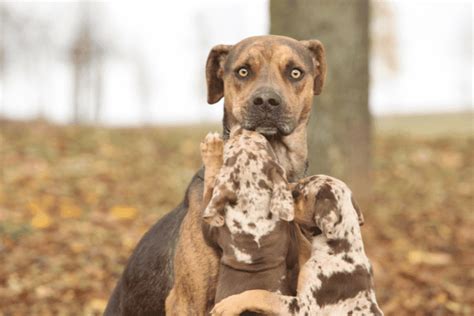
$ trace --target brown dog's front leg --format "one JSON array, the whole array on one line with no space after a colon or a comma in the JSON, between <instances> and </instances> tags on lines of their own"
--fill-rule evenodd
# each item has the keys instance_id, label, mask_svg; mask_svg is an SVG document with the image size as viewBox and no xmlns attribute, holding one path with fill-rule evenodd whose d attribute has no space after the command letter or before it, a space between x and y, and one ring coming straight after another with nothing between
<instances>
[{"instance_id":1,"label":"brown dog's front leg","mask_svg":"<svg viewBox=\"0 0 474 316\"><path fill-rule=\"evenodd\" d=\"M202 214L212 196L213 187L217 175L222 165L223 142L219 135L210 133L200 147L205 170L203 192L198 188L192 188L189 193L189 210L182 223L174 261L174 286L166 300L166 315L172 316L191 315L202 316L207 315L213 305L218 269L218 257L215 251L208 244L202 232Z\"/></svg>"}]
</instances>

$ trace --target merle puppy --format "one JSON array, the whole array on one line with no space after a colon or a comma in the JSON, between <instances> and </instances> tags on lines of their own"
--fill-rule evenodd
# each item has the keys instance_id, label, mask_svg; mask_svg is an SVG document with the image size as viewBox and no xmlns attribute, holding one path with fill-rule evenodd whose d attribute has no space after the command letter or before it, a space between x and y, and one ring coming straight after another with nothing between
<instances>
[{"instance_id":1,"label":"merle puppy","mask_svg":"<svg viewBox=\"0 0 474 316\"><path fill-rule=\"evenodd\" d=\"M264 136L256 132L236 128L232 130L230 137L224 146L223 164L216 175L206 174L215 170L207 167L205 177L216 178L211 199L203 213L204 222L203 229L207 241L221 252L219 271L215 301L219 303L223 298L252 289L262 289L287 295L295 293L295 288L291 289L291 284L297 283L288 281L291 276L291 270L297 266L298 253L293 223L287 223L294 219L294 208L293 199L286 178L284 169L277 163L273 150ZM206 156L219 157L219 155L208 151L218 134L209 134L201 147L204 163L209 162Z\"/></svg>"},{"instance_id":2,"label":"merle puppy","mask_svg":"<svg viewBox=\"0 0 474 316\"><path fill-rule=\"evenodd\" d=\"M328 176L320 175L300 180L293 190L295 198L295 220L309 232L312 232L312 254L310 260L301 268L298 284L298 295L294 297L280 295L260 290L247 291L241 294L229 297L216 305L213 311L213 315L238 315L245 310L250 310L272 315L383 315L377 303L374 288L371 265L365 253L359 225L363 223L363 217L353 198L350 189L341 181Z\"/></svg>"}]
</instances>

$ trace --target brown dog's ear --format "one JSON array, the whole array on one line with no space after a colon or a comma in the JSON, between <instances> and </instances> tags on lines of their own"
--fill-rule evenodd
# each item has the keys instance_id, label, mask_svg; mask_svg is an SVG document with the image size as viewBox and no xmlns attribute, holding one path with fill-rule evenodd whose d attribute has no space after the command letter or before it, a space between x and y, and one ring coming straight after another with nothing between
<instances>
[{"instance_id":1,"label":"brown dog's ear","mask_svg":"<svg viewBox=\"0 0 474 316\"><path fill-rule=\"evenodd\" d=\"M313 62L315 65L315 73L313 91L314 95L318 95L321 93L324 83L326 75L326 69L327 67L324 47L320 41L316 40L306 40L300 42L308 48L311 52L313 56Z\"/></svg>"},{"instance_id":2,"label":"brown dog's ear","mask_svg":"<svg viewBox=\"0 0 474 316\"><path fill-rule=\"evenodd\" d=\"M232 46L230 45L217 45L212 48L209 54L206 65L206 77L207 87L208 103L213 104L219 101L223 97L224 93L224 89L223 76L224 70L223 68L225 59L227 56Z\"/></svg>"},{"instance_id":3,"label":"brown dog's ear","mask_svg":"<svg viewBox=\"0 0 474 316\"><path fill-rule=\"evenodd\" d=\"M362 226L364 223L364 217L362 213L358 204L354 198L352 194L351 197L351 201L354 208L357 214L358 218L359 225Z\"/></svg>"}]
</instances>

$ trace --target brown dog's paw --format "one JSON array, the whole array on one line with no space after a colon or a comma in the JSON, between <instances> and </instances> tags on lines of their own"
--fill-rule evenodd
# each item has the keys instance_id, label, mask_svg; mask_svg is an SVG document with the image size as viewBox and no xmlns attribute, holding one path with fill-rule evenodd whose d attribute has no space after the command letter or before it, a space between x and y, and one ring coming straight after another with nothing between
<instances>
[{"instance_id":1,"label":"brown dog's paw","mask_svg":"<svg viewBox=\"0 0 474 316\"><path fill-rule=\"evenodd\" d=\"M222 139L218 133L208 133L204 140L200 145L201 156L205 167L208 168L211 166L220 166L222 163L223 152L223 148L224 144Z\"/></svg>"}]
</instances>

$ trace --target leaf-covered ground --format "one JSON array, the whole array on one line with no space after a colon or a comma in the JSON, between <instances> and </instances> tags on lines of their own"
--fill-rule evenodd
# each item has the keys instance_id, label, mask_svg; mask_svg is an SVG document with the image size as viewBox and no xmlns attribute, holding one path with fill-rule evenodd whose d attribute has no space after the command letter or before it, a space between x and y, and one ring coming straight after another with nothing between
<instances>
[{"instance_id":1,"label":"leaf-covered ground","mask_svg":"<svg viewBox=\"0 0 474 316\"><path fill-rule=\"evenodd\" d=\"M198 145L210 127L115 129L85 127L55 126L39 122L21 123L0 121L0 315L91 315L100 314L133 248L144 232L162 215L178 204L191 177L200 165ZM366 248L374 266L379 301L387 315L472 315L474 311L474 272L473 157L474 139L471 133L428 136L398 135L379 133L375 141L374 196L370 208L365 210L366 224L362 227Z\"/></svg>"}]
</instances>

